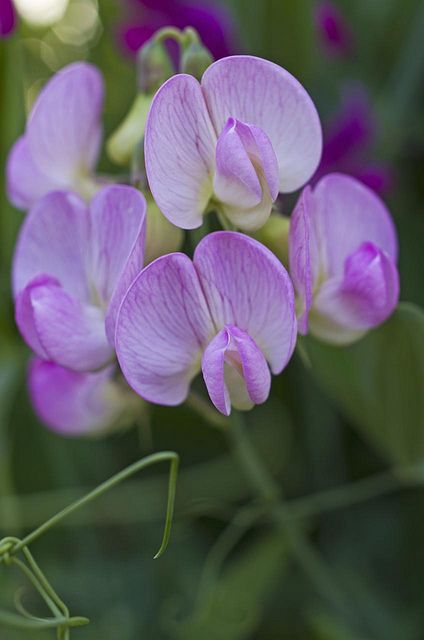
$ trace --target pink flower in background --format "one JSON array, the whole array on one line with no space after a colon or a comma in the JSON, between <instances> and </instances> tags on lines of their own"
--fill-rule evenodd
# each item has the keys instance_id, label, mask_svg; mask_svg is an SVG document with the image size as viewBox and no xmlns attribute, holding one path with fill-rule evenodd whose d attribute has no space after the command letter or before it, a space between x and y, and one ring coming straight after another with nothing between
<instances>
[{"instance_id":1,"label":"pink flower in background","mask_svg":"<svg viewBox=\"0 0 424 640\"><path fill-rule=\"evenodd\" d=\"M143 266L146 202L140 192L130 187L111 186L101 189L93 200L89 209L79 197L67 192L52 192L40 200L31 210L20 231L13 262L13 286L15 297L16 322L24 339L39 357L76 371L93 371L108 364L114 358L114 332L117 312L122 298L131 282Z\"/></svg>"},{"instance_id":2,"label":"pink flower in background","mask_svg":"<svg viewBox=\"0 0 424 640\"><path fill-rule=\"evenodd\" d=\"M323 46L329 55L340 56L346 56L352 52L353 46L353 38L350 26L345 19L336 3L327 0L318 2L315 9L315 22L318 35Z\"/></svg>"},{"instance_id":3,"label":"pink flower in background","mask_svg":"<svg viewBox=\"0 0 424 640\"><path fill-rule=\"evenodd\" d=\"M98 158L102 136L101 114L103 106L104 85L100 72L92 65L82 62L78 62L65 67L50 79L40 93L31 111L27 124L25 134L18 139L10 152L7 165L7 183L9 198L14 205L22 209L27 209L46 193L56 189L69 189L75 191L84 197L92 196L98 187L93 174Z\"/></svg>"},{"instance_id":4,"label":"pink flower in background","mask_svg":"<svg viewBox=\"0 0 424 640\"><path fill-rule=\"evenodd\" d=\"M315 172L321 156L322 138L318 114L308 94L296 79L280 67L266 60L249 56L233 56L217 61L206 70L200 83L192 76L180 74L169 79L160 89L153 100L146 127L145 140L145 156L148 181L155 200L166 217L177 226L188 229L199 227L211 201L238 228L249 231L257 229L265 223L279 192L288 193L296 190L305 184Z\"/></svg>"},{"instance_id":5,"label":"pink flower in background","mask_svg":"<svg viewBox=\"0 0 424 640\"><path fill-rule=\"evenodd\" d=\"M185 401L192 380L201 370L212 402L221 413L228 415L232 408L248 409L265 401L269 395L271 379L270 369L275 374L280 373L291 357L296 339L293 287L286 271L277 258L260 243L239 233L223 231L209 234L198 244L192 262L185 254L175 253L159 258L144 269L130 287L122 303L117 321L116 344L118 359L125 377L133 389L148 401L166 405L176 405Z\"/></svg>"},{"instance_id":6,"label":"pink flower in background","mask_svg":"<svg viewBox=\"0 0 424 640\"><path fill-rule=\"evenodd\" d=\"M320 180L313 190L308 186L304 189L291 218L289 242L290 272L297 296L299 332L303 334L310 332L325 341L336 344L347 344L361 337L371 328L377 326L389 317L397 304L399 292L399 279L396 265L397 257L397 239L394 224L384 204L374 192L355 179L341 174L329 174Z\"/></svg>"},{"instance_id":7,"label":"pink flower in background","mask_svg":"<svg viewBox=\"0 0 424 640\"><path fill-rule=\"evenodd\" d=\"M325 174L337 171L349 174L355 177L378 193L387 192L393 183L392 173L387 165L370 160L370 150L377 134L377 124L370 100L364 88L354 87L345 92L341 107L324 128L324 143L321 161L313 180L314 183Z\"/></svg>"},{"instance_id":8,"label":"pink flower in background","mask_svg":"<svg viewBox=\"0 0 424 640\"><path fill-rule=\"evenodd\" d=\"M41 420L53 430L65 436L72 436L93 435L104 432L115 425L125 412L128 406L128 397L113 379L116 372L116 367L111 365L97 372L89 373L70 371L54 363L34 358L30 363L28 380L30 397L35 410Z\"/></svg>"},{"instance_id":9,"label":"pink flower in background","mask_svg":"<svg viewBox=\"0 0 424 640\"><path fill-rule=\"evenodd\" d=\"M16 16L12 0L0 0L0 38L5 37L12 33L15 27L16 23Z\"/></svg>"},{"instance_id":10,"label":"pink flower in background","mask_svg":"<svg viewBox=\"0 0 424 640\"><path fill-rule=\"evenodd\" d=\"M234 49L235 31L233 22L230 14L223 6L205 2L186 2L182 0L129 0L125 3L128 7L128 17L125 23L121 28L121 37L126 48L131 52L136 52L158 29L168 26L174 26L182 29L188 26L194 27L198 32L202 41L216 59L229 55Z\"/></svg>"}]
</instances>

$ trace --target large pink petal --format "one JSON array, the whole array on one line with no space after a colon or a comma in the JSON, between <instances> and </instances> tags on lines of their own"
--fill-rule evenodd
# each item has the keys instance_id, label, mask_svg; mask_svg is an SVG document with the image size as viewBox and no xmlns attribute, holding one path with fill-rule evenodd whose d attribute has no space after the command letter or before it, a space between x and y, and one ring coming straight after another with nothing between
<instances>
[{"instance_id":1,"label":"large pink petal","mask_svg":"<svg viewBox=\"0 0 424 640\"><path fill-rule=\"evenodd\" d=\"M268 398L271 382L271 377L268 365L263 354L249 335L237 327L229 325L218 333L208 345L203 355L202 362L202 373L211 399L216 408L227 417L231 411L231 405L239 409L249 409L255 404L261 404Z\"/></svg>"},{"instance_id":2,"label":"large pink petal","mask_svg":"<svg viewBox=\"0 0 424 640\"><path fill-rule=\"evenodd\" d=\"M81 373L68 370L52 362L35 359L30 363L28 383L31 399L35 410L43 422L52 429L65 436L71 436L94 435L105 430L115 422L123 411L123 407L116 392L112 378L116 367L110 366L98 372L92 373Z\"/></svg>"},{"instance_id":3,"label":"large pink petal","mask_svg":"<svg viewBox=\"0 0 424 640\"><path fill-rule=\"evenodd\" d=\"M342 277L346 258L353 253L365 242L372 242L396 261L397 255L397 241L395 228L391 217L386 207L380 198L370 189L357 180L349 176L341 174L329 174L320 180L312 192L311 197L311 214L313 221L315 238L319 244L323 272L328 277Z\"/></svg>"},{"instance_id":4,"label":"large pink petal","mask_svg":"<svg viewBox=\"0 0 424 640\"><path fill-rule=\"evenodd\" d=\"M129 384L145 399L159 404L174 405L183 402L187 395L191 379L200 369L201 352L214 333L207 307L196 272L190 259L185 255L176 253L159 258L146 267L132 284L123 301L118 315L115 342L118 358L123 372Z\"/></svg>"},{"instance_id":5,"label":"large pink petal","mask_svg":"<svg viewBox=\"0 0 424 640\"><path fill-rule=\"evenodd\" d=\"M6 171L8 196L13 205L21 209L27 209L45 194L58 187L57 182L49 176L43 173L34 162L28 148L27 140L25 136L21 136L16 142L9 153Z\"/></svg>"},{"instance_id":6,"label":"large pink petal","mask_svg":"<svg viewBox=\"0 0 424 640\"><path fill-rule=\"evenodd\" d=\"M293 288L288 274L274 254L256 240L235 232L215 232L205 237L199 244L195 252L194 261L215 325L219 329L227 325L235 325L240 329L248 333L265 355L274 373L280 373L290 358L294 348L296 336L296 325Z\"/></svg>"},{"instance_id":7,"label":"large pink petal","mask_svg":"<svg viewBox=\"0 0 424 640\"><path fill-rule=\"evenodd\" d=\"M217 61L207 69L202 79L202 87L217 135L221 133L229 117L233 117L246 123L258 126L266 133L271 142L279 164L280 183L279 187L281 192L291 192L305 184L315 171L320 160L322 145L322 136L320 122L315 108L308 94L298 81L289 73L277 65L266 60L250 56L232 56Z\"/></svg>"},{"instance_id":8,"label":"large pink petal","mask_svg":"<svg viewBox=\"0 0 424 640\"><path fill-rule=\"evenodd\" d=\"M99 308L81 303L63 290L59 283L49 278L38 277L19 293L16 299L16 322L23 336L30 346L38 355L75 371L90 371L95 370L110 362L113 357L113 351L106 338L103 313Z\"/></svg>"},{"instance_id":9,"label":"large pink petal","mask_svg":"<svg viewBox=\"0 0 424 640\"><path fill-rule=\"evenodd\" d=\"M16 296L34 277L40 274L46 274L59 280L63 288L80 300L89 301L89 286L87 281L88 237L89 230L88 221L88 212L84 203L74 194L67 192L52 192L36 203L21 227L13 262L13 288Z\"/></svg>"},{"instance_id":10,"label":"large pink petal","mask_svg":"<svg viewBox=\"0 0 424 640\"><path fill-rule=\"evenodd\" d=\"M202 217L212 193L212 182L216 139L199 83L192 76L181 74L169 79L159 90L152 103L146 126L145 139L145 155L147 175L152 193L158 205L166 217L177 226L189 229L199 227L202 223Z\"/></svg>"},{"instance_id":11,"label":"large pink petal","mask_svg":"<svg viewBox=\"0 0 424 640\"><path fill-rule=\"evenodd\" d=\"M116 185L103 188L93 199L90 209L91 230L90 235L90 276L101 306L108 309L106 324L109 341L114 344L114 332L117 312L123 297L131 283L141 270L143 266L145 235L146 203L144 196L137 190L127 186Z\"/></svg>"},{"instance_id":12,"label":"large pink petal","mask_svg":"<svg viewBox=\"0 0 424 640\"><path fill-rule=\"evenodd\" d=\"M64 68L53 76L42 90L36 101L27 124L26 134L30 153L34 162L41 171L63 186L70 186L79 178L89 173L96 163L102 134L100 117L103 104L104 87L100 72L93 66L84 62L77 62Z\"/></svg>"}]
</instances>

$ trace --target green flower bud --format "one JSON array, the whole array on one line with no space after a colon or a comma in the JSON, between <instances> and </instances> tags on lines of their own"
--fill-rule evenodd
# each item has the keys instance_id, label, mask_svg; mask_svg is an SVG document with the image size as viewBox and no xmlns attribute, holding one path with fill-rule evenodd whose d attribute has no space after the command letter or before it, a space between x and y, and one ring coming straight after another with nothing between
<instances>
[{"instance_id":1,"label":"green flower bud","mask_svg":"<svg viewBox=\"0 0 424 640\"><path fill-rule=\"evenodd\" d=\"M214 60L212 55L208 49L199 41L197 42L192 42L182 51L181 60L181 72L192 75L200 81L202 76L205 71L211 64Z\"/></svg>"},{"instance_id":2,"label":"green flower bud","mask_svg":"<svg viewBox=\"0 0 424 640\"><path fill-rule=\"evenodd\" d=\"M160 256L177 251L181 248L183 242L184 236L183 230L175 226L164 216L151 196L147 194L146 198L147 202L147 228L144 265L147 264Z\"/></svg>"},{"instance_id":3,"label":"green flower bud","mask_svg":"<svg viewBox=\"0 0 424 640\"><path fill-rule=\"evenodd\" d=\"M170 56L163 41L156 35L144 44L138 52L137 65L138 87L139 91L146 94L154 94L164 82L175 73Z\"/></svg>"},{"instance_id":4,"label":"green flower bud","mask_svg":"<svg viewBox=\"0 0 424 640\"><path fill-rule=\"evenodd\" d=\"M107 142L106 148L109 158L118 165L123 166L127 166L130 164L134 149L143 138L146 121L152 99L152 95L140 94L137 95L133 104L124 120L110 137Z\"/></svg>"},{"instance_id":5,"label":"green flower bud","mask_svg":"<svg viewBox=\"0 0 424 640\"><path fill-rule=\"evenodd\" d=\"M280 260L288 268L288 239L290 223L290 219L287 217L275 212L273 212L263 227L253 234L253 237L269 248Z\"/></svg>"}]
</instances>

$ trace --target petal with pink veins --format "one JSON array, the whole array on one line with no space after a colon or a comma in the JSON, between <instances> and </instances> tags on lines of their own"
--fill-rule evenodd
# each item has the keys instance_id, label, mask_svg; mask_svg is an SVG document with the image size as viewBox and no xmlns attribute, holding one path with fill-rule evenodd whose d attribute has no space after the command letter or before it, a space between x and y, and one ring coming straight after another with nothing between
<instances>
[{"instance_id":1,"label":"petal with pink veins","mask_svg":"<svg viewBox=\"0 0 424 640\"><path fill-rule=\"evenodd\" d=\"M187 256L177 253L158 258L144 269L129 288L120 308L117 323L115 342L118 359L125 377L133 389L148 401L166 405L178 405L186 399L191 380L200 370L201 355L203 348L215 333L204 296L193 264Z\"/></svg>"},{"instance_id":2,"label":"petal with pink veins","mask_svg":"<svg viewBox=\"0 0 424 640\"><path fill-rule=\"evenodd\" d=\"M182 73L169 79L158 91L152 103L146 126L145 137L145 151L146 169L151 191L160 209L169 220L178 226L188 229L199 227L202 223L204 213L213 191L212 183L215 161L214 157L216 138L200 85L194 77Z\"/></svg>"}]
</instances>

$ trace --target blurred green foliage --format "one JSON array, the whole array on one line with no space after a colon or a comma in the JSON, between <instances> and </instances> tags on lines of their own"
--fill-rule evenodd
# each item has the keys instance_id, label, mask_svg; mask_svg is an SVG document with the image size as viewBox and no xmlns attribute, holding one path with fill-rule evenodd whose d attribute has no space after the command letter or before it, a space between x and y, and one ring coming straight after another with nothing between
<instances>
[{"instance_id":1,"label":"blurred green foliage","mask_svg":"<svg viewBox=\"0 0 424 640\"><path fill-rule=\"evenodd\" d=\"M312 94L324 122L336 111L344 85L360 80L371 95L379 127L374 156L391 164L397 180L387 200L399 230L402 304L392 319L351 348L335 349L308 338L283 375L274 380L270 402L248 415L249 438L294 509L302 497L385 472L394 464L397 473L413 462L416 474L389 494L351 502L344 508L304 513L297 524L327 567L334 589L349 606L341 608L323 593L292 555L283 527L275 530L269 518L254 518L251 488L231 453L225 433L212 427L191 408L151 408L150 432L137 428L95 441L69 441L49 432L37 421L29 405L25 387L26 351L14 327L9 285L10 259L22 215L7 204L3 178L0 189L1 314L0 325L0 537L29 531L71 501L150 450L175 449L183 459L178 485L176 520L170 547L161 560L151 560L160 540L166 501L166 473L155 469L117 489L39 540L31 550L73 613L90 617L92 624L71 633L82 640L200 640L423 640L424 610L422 599L424 504L420 463L424 463L423 367L424 345L422 247L424 224L423 28L424 8L420 0L363 0L338 2L353 31L356 47L351 60L330 59L323 54L313 28L313 0L231 0L227 5L233 10L243 50L272 59L298 76ZM105 131L109 134L123 118L133 99L135 83L134 63L123 55L115 39L123 2L99 0L99 23L84 43L73 46L61 42L52 30L37 30L23 23L14 38L0 42L0 162L3 173L9 147L23 128L25 106L54 69L82 56L99 65L106 80ZM19 575L0 566L0 606L12 608L14 592L23 584ZM9 640L48 640L54 632L25 632L1 628L0 637ZM31 611L46 614L30 588L24 592L24 602ZM101 171L117 171L104 156Z\"/></svg>"}]
</instances>

